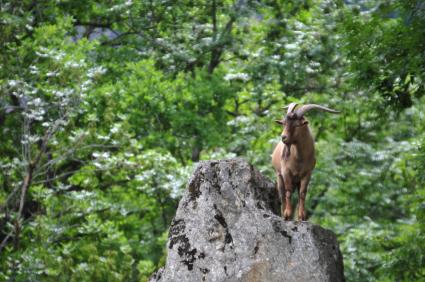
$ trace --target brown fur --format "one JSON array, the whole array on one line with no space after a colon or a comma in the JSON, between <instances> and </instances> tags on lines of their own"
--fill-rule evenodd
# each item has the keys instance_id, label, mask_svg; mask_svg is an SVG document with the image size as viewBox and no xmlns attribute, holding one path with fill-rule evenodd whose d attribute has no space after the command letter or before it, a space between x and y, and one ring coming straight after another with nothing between
<instances>
[{"instance_id":1,"label":"brown fur","mask_svg":"<svg viewBox=\"0 0 425 282\"><path fill-rule=\"evenodd\" d=\"M285 143L279 142L275 148L272 157L272 164L275 170L277 179L277 188L282 205L281 212L283 217L287 220L291 219L293 210L291 203L291 196L294 188L299 187L298 191L299 195L298 208L298 220L306 220L305 201L309 181L316 162L315 157L314 144L314 140L308 126L308 121L303 118L292 120L287 118L283 121L277 121L282 125L284 122L282 136L286 136ZM285 200L285 207L283 204Z\"/></svg>"}]
</instances>

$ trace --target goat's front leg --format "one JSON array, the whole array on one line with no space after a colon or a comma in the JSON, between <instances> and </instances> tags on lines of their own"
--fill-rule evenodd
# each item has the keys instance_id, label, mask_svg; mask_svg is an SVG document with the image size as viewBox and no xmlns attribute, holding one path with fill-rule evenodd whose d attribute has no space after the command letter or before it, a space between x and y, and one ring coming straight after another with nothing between
<instances>
[{"instance_id":1,"label":"goat's front leg","mask_svg":"<svg viewBox=\"0 0 425 282\"><path fill-rule=\"evenodd\" d=\"M292 211L291 198L293 187L292 179L291 176L286 173L283 176L284 183L285 189L285 208L282 215L285 220L290 220L292 216Z\"/></svg>"},{"instance_id":2,"label":"goat's front leg","mask_svg":"<svg viewBox=\"0 0 425 282\"><path fill-rule=\"evenodd\" d=\"M298 220L300 221L304 221L306 220L305 203L305 197L306 199L308 185L311 177L311 173L310 173L301 180L300 185L299 194L298 213Z\"/></svg>"},{"instance_id":3,"label":"goat's front leg","mask_svg":"<svg viewBox=\"0 0 425 282\"><path fill-rule=\"evenodd\" d=\"M283 178L281 173L276 173L277 181L277 189L279 197L279 198L281 205L281 214L283 218L284 212L284 204L285 190L284 185Z\"/></svg>"}]
</instances>

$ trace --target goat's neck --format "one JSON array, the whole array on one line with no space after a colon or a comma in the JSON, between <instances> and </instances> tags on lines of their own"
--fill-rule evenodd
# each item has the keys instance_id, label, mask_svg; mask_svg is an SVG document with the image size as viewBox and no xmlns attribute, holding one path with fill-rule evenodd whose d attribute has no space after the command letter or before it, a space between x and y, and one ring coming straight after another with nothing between
<instances>
[{"instance_id":1,"label":"goat's neck","mask_svg":"<svg viewBox=\"0 0 425 282\"><path fill-rule=\"evenodd\" d=\"M314 156L314 140L308 127L306 126L298 130L302 130L298 134L297 142L293 144L289 145L284 145L287 147L283 151L282 159L288 159L290 155L293 158L297 160L303 160L308 159Z\"/></svg>"}]
</instances>

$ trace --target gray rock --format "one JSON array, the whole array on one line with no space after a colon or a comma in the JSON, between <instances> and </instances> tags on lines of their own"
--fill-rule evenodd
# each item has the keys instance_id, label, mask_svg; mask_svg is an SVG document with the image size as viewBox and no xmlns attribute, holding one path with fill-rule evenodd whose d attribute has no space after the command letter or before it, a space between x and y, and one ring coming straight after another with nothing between
<instances>
[{"instance_id":1,"label":"gray rock","mask_svg":"<svg viewBox=\"0 0 425 282\"><path fill-rule=\"evenodd\" d=\"M189 182L188 189L179 204L178 210L169 231L167 264L150 278L150 282L181 281L209 281L213 282L226 281L230 282L241 281L264 281L268 282L281 281L344 281L343 270L343 263L336 236L330 231L308 222L286 222L272 212L277 206L274 184L241 158L221 161L210 161L200 162Z\"/></svg>"}]
</instances>

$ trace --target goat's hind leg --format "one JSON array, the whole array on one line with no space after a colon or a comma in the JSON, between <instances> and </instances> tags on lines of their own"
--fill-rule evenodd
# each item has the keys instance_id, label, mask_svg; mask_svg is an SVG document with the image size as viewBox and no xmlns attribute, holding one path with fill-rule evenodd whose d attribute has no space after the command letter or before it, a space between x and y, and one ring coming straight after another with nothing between
<instances>
[{"instance_id":1,"label":"goat's hind leg","mask_svg":"<svg viewBox=\"0 0 425 282\"><path fill-rule=\"evenodd\" d=\"M308 186L311 176L311 174L309 174L301 180L299 194L298 214L298 220L300 221L304 221L306 220L305 203L306 196L307 194Z\"/></svg>"}]
</instances>

